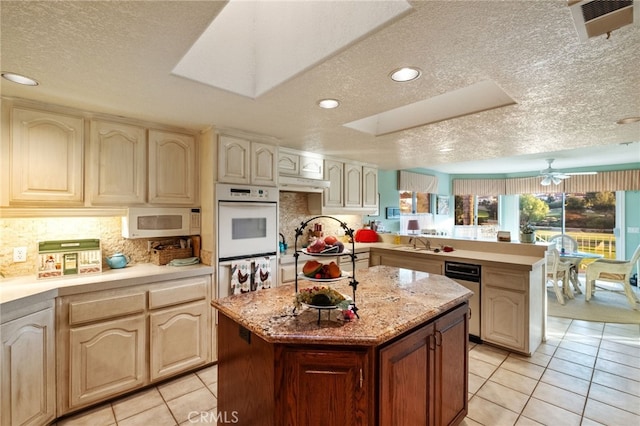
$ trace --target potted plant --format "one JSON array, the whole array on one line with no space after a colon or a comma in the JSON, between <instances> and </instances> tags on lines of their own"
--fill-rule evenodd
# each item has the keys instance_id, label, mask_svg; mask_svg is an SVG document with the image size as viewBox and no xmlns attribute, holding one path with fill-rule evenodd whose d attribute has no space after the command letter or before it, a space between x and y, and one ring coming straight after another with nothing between
<instances>
[{"instance_id":1,"label":"potted plant","mask_svg":"<svg viewBox=\"0 0 640 426\"><path fill-rule=\"evenodd\" d=\"M520 230L520 241L524 243L534 243L535 241L535 228L528 222L521 225Z\"/></svg>"}]
</instances>

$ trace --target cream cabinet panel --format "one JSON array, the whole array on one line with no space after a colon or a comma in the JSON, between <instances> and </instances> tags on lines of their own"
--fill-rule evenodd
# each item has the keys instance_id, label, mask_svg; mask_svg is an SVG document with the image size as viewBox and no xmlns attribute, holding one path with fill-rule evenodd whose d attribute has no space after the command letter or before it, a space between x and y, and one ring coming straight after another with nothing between
<instances>
[{"instance_id":1,"label":"cream cabinet panel","mask_svg":"<svg viewBox=\"0 0 640 426\"><path fill-rule=\"evenodd\" d=\"M301 155L299 159L300 164L299 165L300 169L299 176L312 179L323 179L324 173L324 162L322 158L318 157L314 157L305 155Z\"/></svg>"},{"instance_id":2,"label":"cream cabinet panel","mask_svg":"<svg viewBox=\"0 0 640 426\"><path fill-rule=\"evenodd\" d=\"M251 141L235 137L224 135L220 135L219 140L218 165L218 181L227 183L250 184L250 163L251 155L250 151Z\"/></svg>"},{"instance_id":3,"label":"cream cabinet panel","mask_svg":"<svg viewBox=\"0 0 640 426\"><path fill-rule=\"evenodd\" d=\"M300 172L300 156L297 154L286 152L279 151L278 158L278 172L282 174L289 175L298 176Z\"/></svg>"},{"instance_id":4,"label":"cream cabinet panel","mask_svg":"<svg viewBox=\"0 0 640 426\"><path fill-rule=\"evenodd\" d=\"M89 201L94 205L105 204L141 204L145 202L147 182L147 141L145 128L113 122L95 120L91 122L90 156L91 158L89 170L91 177L89 181L90 191Z\"/></svg>"},{"instance_id":5,"label":"cream cabinet panel","mask_svg":"<svg viewBox=\"0 0 640 426\"><path fill-rule=\"evenodd\" d=\"M83 204L83 196L84 126L82 118L68 115L14 107L12 111L11 125L10 190L9 204L45 204L53 206L77 206Z\"/></svg>"},{"instance_id":6,"label":"cream cabinet panel","mask_svg":"<svg viewBox=\"0 0 640 426\"><path fill-rule=\"evenodd\" d=\"M345 207L349 207L358 208L362 207L362 166L360 165L345 163L344 169L345 181L345 186L344 203Z\"/></svg>"},{"instance_id":7,"label":"cream cabinet panel","mask_svg":"<svg viewBox=\"0 0 640 426\"><path fill-rule=\"evenodd\" d=\"M196 139L191 135L161 131L151 129L149 133L149 150L148 161L149 165L148 202L154 204L181 205L193 205L197 203L196 188L197 165L196 160Z\"/></svg>"},{"instance_id":8,"label":"cream cabinet panel","mask_svg":"<svg viewBox=\"0 0 640 426\"><path fill-rule=\"evenodd\" d=\"M54 331L54 312L52 307L3 324L0 328L0 334L2 345L0 368L1 381L0 422L1 426L34 425L46 425L55 418L55 354Z\"/></svg>"},{"instance_id":9,"label":"cream cabinet panel","mask_svg":"<svg viewBox=\"0 0 640 426\"><path fill-rule=\"evenodd\" d=\"M208 320L209 305L206 300L161 310L150 313L150 370L151 380L156 380L171 376L196 366L205 364L208 359L208 351L210 346Z\"/></svg>"},{"instance_id":10,"label":"cream cabinet panel","mask_svg":"<svg viewBox=\"0 0 640 426\"><path fill-rule=\"evenodd\" d=\"M130 317L71 329L69 335L70 350L69 355L69 407L73 409L114 396L143 385L147 381L146 364L145 328L146 323L144 314Z\"/></svg>"},{"instance_id":11,"label":"cream cabinet panel","mask_svg":"<svg viewBox=\"0 0 640 426\"><path fill-rule=\"evenodd\" d=\"M362 208L378 208L378 169L371 167L363 166L362 169L363 180L362 201Z\"/></svg>"},{"instance_id":12,"label":"cream cabinet panel","mask_svg":"<svg viewBox=\"0 0 640 426\"><path fill-rule=\"evenodd\" d=\"M324 194L324 207L344 207L344 163L332 160L324 160L324 179L330 182L330 187L325 189Z\"/></svg>"},{"instance_id":13,"label":"cream cabinet panel","mask_svg":"<svg viewBox=\"0 0 640 426\"><path fill-rule=\"evenodd\" d=\"M250 155L251 175L250 180L252 184L256 185L273 186L277 186L278 148L275 146L261 143L251 142L250 149Z\"/></svg>"},{"instance_id":14,"label":"cream cabinet panel","mask_svg":"<svg viewBox=\"0 0 640 426\"><path fill-rule=\"evenodd\" d=\"M526 297L525 293L498 288L490 286L483 286L482 297L482 339L487 342L493 343L520 351L526 351L525 321L527 313L526 306Z\"/></svg>"}]
</instances>

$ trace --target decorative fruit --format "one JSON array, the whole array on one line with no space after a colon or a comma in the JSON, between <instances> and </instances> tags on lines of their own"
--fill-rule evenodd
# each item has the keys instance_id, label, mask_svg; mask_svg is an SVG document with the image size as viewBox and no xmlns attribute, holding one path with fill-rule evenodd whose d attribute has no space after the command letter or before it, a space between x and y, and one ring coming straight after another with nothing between
<instances>
[{"instance_id":1,"label":"decorative fruit","mask_svg":"<svg viewBox=\"0 0 640 426\"><path fill-rule=\"evenodd\" d=\"M319 273L323 266L323 264L314 260L308 260L303 267L302 271L305 276L311 277L315 277L317 273Z\"/></svg>"},{"instance_id":2,"label":"decorative fruit","mask_svg":"<svg viewBox=\"0 0 640 426\"><path fill-rule=\"evenodd\" d=\"M328 236L324 238L324 241L326 245L335 245L338 240L335 236Z\"/></svg>"},{"instance_id":3,"label":"decorative fruit","mask_svg":"<svg viewBox=\"0 0 640 426\"><path fill-rule=\"evenodd\" d=\"M317 238L313 243L308 246L307 247L307 251L310 253L319 253L323 251L325 249L326 245L323 238Z\"/></svg>"},{"instance_id":4,"label":"decorative fruit","mask_svg":"<svg viewBox=\"0 0 640 426\"><path fill-rule=\"evenodd\" d=\"M339 278L341 275L341 271L337 264L335 262L331 262L328 266L327 270L328 276L328 277L332 279L335 278Z\"/></svg>"}]
</instances>

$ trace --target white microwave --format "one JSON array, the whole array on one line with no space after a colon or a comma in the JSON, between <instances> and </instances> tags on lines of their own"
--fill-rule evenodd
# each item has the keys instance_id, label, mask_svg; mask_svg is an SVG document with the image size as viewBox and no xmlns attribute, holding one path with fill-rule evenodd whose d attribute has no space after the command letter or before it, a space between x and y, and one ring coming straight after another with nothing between
<instances>
[{"instance_id":1,"label":"white microwave","mask_svg":"<svg viewBox=\"0 0 640 426\"><path fill-rule=\"evenodd\" d=\"M139 208L129 208L127 215L122 218L122 234L124 238L131 239L200 235L200 208L149 208L141 207Z\"/></svg>"}]
</instances>

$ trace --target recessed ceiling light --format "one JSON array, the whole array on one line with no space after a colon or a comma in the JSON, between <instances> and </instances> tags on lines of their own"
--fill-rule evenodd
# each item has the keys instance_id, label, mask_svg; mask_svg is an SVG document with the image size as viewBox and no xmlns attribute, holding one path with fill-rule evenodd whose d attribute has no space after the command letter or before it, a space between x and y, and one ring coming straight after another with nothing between
<instances>
[{"instance_id":1,"label":"recessed ceiling light","mask_svg":"<svg viewBox=\"0 0 640 426\"><path fill-rule=\"evenodd\" d=\"M1 75L5 79L19 84L31 86L36 86L40 84L36 80L26 76L14 73L8 72L2 72Z\"/></svg>"},{"instance_id":2,"label":"recessed ceiling light","mask_svg":"<svg viewBox=\"0 0 640 426\"><path fill-rule=\"evenodd\" d=\"M453 151L453 148L442 148L438 151L443 152L448 152Z\"/></svg>"},{"instance_id":3,"label":"recessed ceiling light","mask_svg":"<svg viewBox=\"0 0 640 426\"><path fill-rule=\"evenodd\" d=\"M337 108L340 104L339 100L333 99L323 99L319 101L318 102L318 106L325 109L330 109Z\"/></svg>"},{"instance_id":4,"label":"recessed ceiling light","mask_svg":"<svg viewBox=\"0 0 640 426\"><path fill-rule=\"evenodd\" d=\"M636 122L640 122L640 117L626 117L621 119L616 122L618 124L628 124Z\"/></svg>"},{"instance_id":5,"label":"recessed ceiling light","mask_svg":"<svg viewBox=\"0 0 640 426\"><path fill-rule=\"evenodd\" d=\"M392 80L398 82L406 82L414 80L421 76L421 70L417 68L413 67L403 67L392 71L389 75Z\"/></svg>"}]
</instances>

